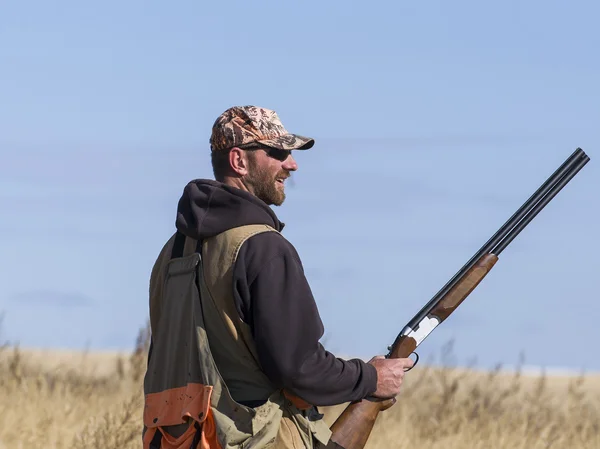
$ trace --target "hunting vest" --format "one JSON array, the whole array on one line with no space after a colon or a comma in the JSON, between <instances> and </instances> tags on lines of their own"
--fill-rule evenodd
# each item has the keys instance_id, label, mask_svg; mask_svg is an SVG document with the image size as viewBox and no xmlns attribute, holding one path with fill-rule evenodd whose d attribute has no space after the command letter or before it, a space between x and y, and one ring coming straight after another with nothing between
<instances>
[{"instance_id":1,"label":"hunting vest","mask_svg":"<svg viewBox=\"0 0 600 449\"><path fill-rule=\"evenodd\" d=\"M152 272L150 290L150 308L152 339L144 383L145 405L143 415L143 449L275 449L322 448L327 446L331 432L316 409L282 390L274 387L260 366L249 326L242 321L235 307L233 292L233 269L241 246L249 237L262 232L278 232L267 225L249 225L231 229L200 243L177 232L164 246ZM259 400L262 405L254 407L241 404Z\"/></svg>"}]
</instances>

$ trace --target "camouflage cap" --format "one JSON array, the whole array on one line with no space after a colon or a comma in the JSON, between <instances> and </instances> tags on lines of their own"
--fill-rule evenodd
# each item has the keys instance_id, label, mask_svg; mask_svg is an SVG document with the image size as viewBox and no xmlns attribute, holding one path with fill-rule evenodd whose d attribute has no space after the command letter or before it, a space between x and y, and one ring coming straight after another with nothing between
<instances>
[{"instance_id":1,"label":"camouflage cap","mask_svg":"<svg viewBox=\"0 0 600 449\"><path fill-rule=\"evenodd\" d=\"M211 151L227 150L234 147L249 147L258 145L287 150L305 150L311 148L314 144L314 139L289 133L284 127L275 111L255 106L235 106L224 111L216 120L213 126L210 141Z\"/></svg>"}]
</instances>

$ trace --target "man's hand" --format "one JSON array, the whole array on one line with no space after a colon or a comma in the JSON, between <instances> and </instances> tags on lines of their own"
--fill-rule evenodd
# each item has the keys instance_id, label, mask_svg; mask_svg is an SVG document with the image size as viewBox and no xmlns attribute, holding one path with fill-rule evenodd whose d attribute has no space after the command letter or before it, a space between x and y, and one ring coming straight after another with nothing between
<instances>
[{"instance_id":1,"label":"man's hand","mask_svg":"<svg viewBox=\"0 0 600 449\"><path fill-rule=\"evenodd\" d=\"M376 368L377 372L377 388L375 392L372 396L379 398L386 399L395 397L399 393L405 373L405 369L411 368L414 364L413 360L409 358L401 358L387 359L382 356L377 356L367 362Z\"/></svg>"}]
</instances>

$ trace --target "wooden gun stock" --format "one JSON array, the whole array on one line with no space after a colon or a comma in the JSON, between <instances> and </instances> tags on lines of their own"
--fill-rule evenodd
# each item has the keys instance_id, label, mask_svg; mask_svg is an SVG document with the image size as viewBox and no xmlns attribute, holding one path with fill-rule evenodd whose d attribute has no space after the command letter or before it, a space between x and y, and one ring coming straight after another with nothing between
<instances>
[{"instance_id":1,"label":"wooden gun stock","mask_svg":"<svg viewBox=\"0 0 600 449\"><path fill-rule=\"evenodd\" d=\"M392 406L395 401L391 400L364 399L360 401L350 404L332 425L332 440L344 449L362 449L366 444L379 413ZM498 259L495 255L489 254L483 256L443 298L431 312L427 319L437 319L438 324L447 318L476 287L492 268ZM405 358L410 356L416 348L419 342L413 336L405 335L398 338L393 348L389 358Z\"/></svg>"},{"instance_id":2,"label":"wooden gun stock","mask_svg":"<svg viewBox=\"0 0 600 449\"><path fill-rule=\"evenodd\" d=\"M456 309L490 271L497 261L500 254L513 240L554 197L583 167L590 159L582 149L578 148L565 161L513 215L479 250L455 275L409 322L402 330L391 347L387 358L408 358L424 339ZM360 449L364 448L374 426L379 413L394 405L395 399L381 400L373 398L367 398L349 405L333 424L331 440L344 449Z\"/></svg>"}]
</instances>

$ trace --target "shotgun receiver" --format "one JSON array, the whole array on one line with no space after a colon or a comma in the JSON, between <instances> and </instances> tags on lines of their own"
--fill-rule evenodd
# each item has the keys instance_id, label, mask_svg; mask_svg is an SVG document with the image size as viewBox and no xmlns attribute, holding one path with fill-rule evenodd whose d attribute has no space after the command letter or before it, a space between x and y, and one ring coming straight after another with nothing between
<instances>
[{"instance_id":1,"label":"shotgun receiver","mask_svg":"<svg viewBox=\"0 0 600 449\"><path fill-rule=\"evenodd\" d=\"M590 159L581 148L577 148L574 152L518 210L442 288L408 323L401 331L392 345L388 347L387 358L408 358L430 333L451 315L489 272L497 261L500 254L511 242L552 199L583 167ZM333 424L331 440L343 449L363 449L370 435L379 413L394 404L394 399L383 400L368 398L350 404Z\"/></svg>"}]
</instances>

